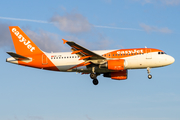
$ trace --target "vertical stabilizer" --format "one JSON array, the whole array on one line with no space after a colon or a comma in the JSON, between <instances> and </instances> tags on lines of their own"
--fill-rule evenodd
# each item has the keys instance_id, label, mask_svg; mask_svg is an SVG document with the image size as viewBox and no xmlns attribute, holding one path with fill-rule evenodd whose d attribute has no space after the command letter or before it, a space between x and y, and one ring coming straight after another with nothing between
<instances>
[{"instance_id":1,"label":"vertical stabilizer","mask_svg":"<svg viewBox=\"0 0 180 120\"><path fill-rule=\"evenodd\" d=\"M9 27L12 38L16 52L17 54L24 55L30 55L42 53L42 52L33 42L18 26L11 26Z\"/></svg>"},{"instance_id":2,"label":"vertical stabilizer","mask_svg":"<svg viewBox=\"0 0 180 120\"><path fill-rule=\"evenodd\" d=\"M9 27L12 38L16 52L17 53L9 52L7 53L13 57L7 59L6 61L12 63L18 64L20 65L32 67L44 69L50 70L59 71L59 70L48 57L45 52L41 51L27 35L17 26L11 26Z\"/></svg>"}]
</instances>

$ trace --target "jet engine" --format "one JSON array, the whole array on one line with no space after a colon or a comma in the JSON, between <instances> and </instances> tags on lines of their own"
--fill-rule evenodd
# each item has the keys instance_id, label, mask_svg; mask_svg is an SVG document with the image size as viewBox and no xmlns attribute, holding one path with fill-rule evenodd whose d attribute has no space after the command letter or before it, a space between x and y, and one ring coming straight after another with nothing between
<instances>
[{"instance_id":1,"label":"jet engine","mask_svg":"<svg viewBox=\"0 0 180 120\"><path fill-rule=\"evenodd\" d=\"M103 76L106 77L110 77L112 79L119 80L123 80L127 79L127 70L120 70L122 71L114 72L104 73Z\"/></svg>"}]
</instances>

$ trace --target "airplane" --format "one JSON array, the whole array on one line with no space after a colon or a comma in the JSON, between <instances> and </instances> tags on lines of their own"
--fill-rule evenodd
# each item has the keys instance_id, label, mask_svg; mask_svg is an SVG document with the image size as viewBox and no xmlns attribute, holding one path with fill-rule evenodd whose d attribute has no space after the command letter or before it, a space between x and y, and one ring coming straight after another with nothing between
<instances>
[{"instance_id":1,"label":"airplane","mask_svg":"<svg viewBox=\"0 0 180 120\"><path fill-rule=\"evenodd\" d=\"M148 77L150 79L153 77L150 73L150 69L153 68L166 66L172 64L176 60L172 56L168 55L163 51L158 49L150 48L145 47L145 48L122 49L114 50L103 50L91 51L83 47L72 41L68 41L62 38L64 44L68 44L71 48L71 52L66 52L48 53L43 51L38 48L28 36L17 26L9 26L10 31L16 52L17 53L11 52L7 52L11 57L6 59L6 62L8 62L20 65L25 66L47 70L63 72L76 72L84 74L90 74L90 78L91 78L94 85L98 85L99 82L97 78L101 74L105 77L110 78L114 80L123 80L127 79L128 73L128 69L147 69Z\"/></svg>"}]
</instances>

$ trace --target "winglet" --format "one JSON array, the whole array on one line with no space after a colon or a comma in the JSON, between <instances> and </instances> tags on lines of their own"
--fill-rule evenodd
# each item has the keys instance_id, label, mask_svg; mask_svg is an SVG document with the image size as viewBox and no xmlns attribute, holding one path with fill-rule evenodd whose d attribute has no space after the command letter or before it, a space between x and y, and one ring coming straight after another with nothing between
<instances>
[{"instance_id":1,"label":"winglet","mask_svg":"<svg viewBox=\"0 0 180 120\"><path fill-rule=\"evenodd\" d=\"M61 40L63 40L63 44L64 44L69 41L66 40L64 39Z\"/></svg>"}]
</instances>

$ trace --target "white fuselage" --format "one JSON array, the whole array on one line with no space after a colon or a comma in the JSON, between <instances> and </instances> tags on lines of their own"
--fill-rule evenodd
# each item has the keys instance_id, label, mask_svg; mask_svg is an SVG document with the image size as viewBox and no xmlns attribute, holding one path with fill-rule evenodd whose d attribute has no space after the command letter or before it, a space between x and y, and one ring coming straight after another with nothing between
<instances>
[{"instance_id":1,"label":"white fuselage","mask_svg":"<svg viewBox=\"0 0 180 120\"><path fill-rule=\"evenodd\" d=\"M160 67L166 66L171 64L174 62L174 58L166 54L158 54L158 52L152 52L150 53L145 53L140 55L130 56L129 57L127 56L123 58L116 58L118 59L124 59L125 61L125 69L141 69L149 67L151 68ZM90 68L89 70L86 66L76 67L75 67L84 62L84 60L79 60L79 57L75 54L72 55L71 52L60 52L58 53L45 53L46 55L54 64L60 71L73 72L78 71L83 72L83 71L87 72L92 70ZM110 52L114 50L103 50L99 51L92 51L100 55L102 55ZM96 68L96 71L102 71L106 72L110 70L104 69ZM69 69L73 67L74 67L76 68L69 70ZM112 59L112 58L110 58L108 59Z\"/></svg>"}]
</instances>

